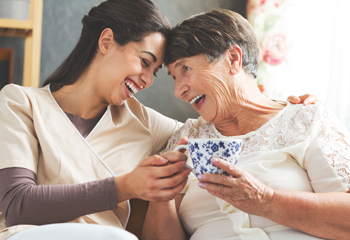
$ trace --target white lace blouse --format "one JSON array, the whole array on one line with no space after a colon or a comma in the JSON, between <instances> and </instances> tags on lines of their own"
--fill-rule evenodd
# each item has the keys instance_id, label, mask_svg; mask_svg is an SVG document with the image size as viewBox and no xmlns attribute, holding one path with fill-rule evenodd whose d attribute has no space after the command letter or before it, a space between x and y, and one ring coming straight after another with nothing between
<instances>
[{"instance_id":1,"label":"white lace blouse","mask_svg":"<svg viewBox=\"0 0 350 240\"><path fill-rule=\"evenodd\" d=\"M215 126L201 118L187 120L183 127L178 130L169 141L167 146L166 151L172 150L183 135L189 138L236 138L243 139L243 148L237 166L247 171L270 187L278 189L313 192L347 192L350 187L350 133L327 108L322 105L310 105L306 106L289 104L269 121L257 130L244 135L227 137L218 132ZM216 198L197 186L198 182L195 177L191 176L184 191L185 195L180 206L179 216L185 228L192 236L191 240L200 239L240 239L238 235L243 239L272 239L279 232L289 232L294 230L289 229L262 217L246 214L231 206L228 212L224 201ZM302 234L303 239L318 239L295 230L295 234Z\"/></svg>"}]
</instances>

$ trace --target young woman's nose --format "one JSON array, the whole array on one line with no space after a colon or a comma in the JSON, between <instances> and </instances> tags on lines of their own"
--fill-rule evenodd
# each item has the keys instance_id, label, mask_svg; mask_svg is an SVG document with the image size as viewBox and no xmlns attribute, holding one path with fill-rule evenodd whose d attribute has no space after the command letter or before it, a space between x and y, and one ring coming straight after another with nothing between
<instances>
[{"instance_id":1,"label":"young woman's nose","mask_svg":"<svg viewBox=\"0 0 350 240\"><path fill-rule=\"evenodd\" d=\"M144 84L143 87L144 88L151 86L153 82L153 72L149 71L148 71L144 73L141 78L142 83Z\"/></svg>"}]
</instances>

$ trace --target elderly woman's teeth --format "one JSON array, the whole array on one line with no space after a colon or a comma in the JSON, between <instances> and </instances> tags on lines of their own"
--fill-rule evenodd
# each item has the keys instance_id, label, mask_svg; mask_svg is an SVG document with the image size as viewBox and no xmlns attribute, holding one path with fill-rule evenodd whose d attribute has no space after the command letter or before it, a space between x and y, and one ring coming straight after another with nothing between
<instances>
[{"instance_id":1,"label":"elderly woman's teeth","mask_svg":"<svg viewBox=\"0 0 350 240\"><path fill-rule=\"evenodd\" d=\"M130 91L129 91L132 95L136 94L138 91L132 84L127 81L125 81L125 84L128 86L129 90L132 90Z\"/></svg>"},{"instance_id":2,"label":"elderly woman's teeth","mask_svg":"<svg viewBox=\"0 0 350 240\"><path fill-rule=\"evenodd\" d=\"M204 96L205 95L199 95L195 97L190 101L190 104L194 104L197 100Z\"/></svg>"}]
</instances>

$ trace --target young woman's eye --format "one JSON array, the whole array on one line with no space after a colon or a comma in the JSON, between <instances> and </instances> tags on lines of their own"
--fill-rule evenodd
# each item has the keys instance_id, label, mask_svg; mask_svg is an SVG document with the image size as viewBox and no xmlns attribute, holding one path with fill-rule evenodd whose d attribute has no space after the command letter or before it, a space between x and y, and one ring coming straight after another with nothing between
<instances>
[{"instance_id":1,"label":"young woman's eye","mask_svg":"<svg viewBox=\"0 0 350 240\"><path fill-rule=\"evenodd\" d=\"M142 58L142 61L143 65L147 66L145 67L150 67L148 60L144 58Z\"/></svg>"}]
</instances>

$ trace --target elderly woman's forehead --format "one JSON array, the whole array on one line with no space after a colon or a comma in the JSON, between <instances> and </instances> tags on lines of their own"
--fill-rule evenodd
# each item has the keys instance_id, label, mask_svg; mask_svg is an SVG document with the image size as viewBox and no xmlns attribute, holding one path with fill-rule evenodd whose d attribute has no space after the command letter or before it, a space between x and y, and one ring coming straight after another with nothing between
<instances>
[{"instance_id":1,"label":"elderly woman's forehead","mask_svg":"<svg viewBox=\"0 0 350 240\"><path fill-rule=\"evenodd\" d=\"M184 64L192 63L196 63L206 61L207 63L207 58L205 54L201 53L200 53L193 56L185 57L178 59L172 63L174 67L175 66L178 66Z\"/></svg>"}]
</instances>

